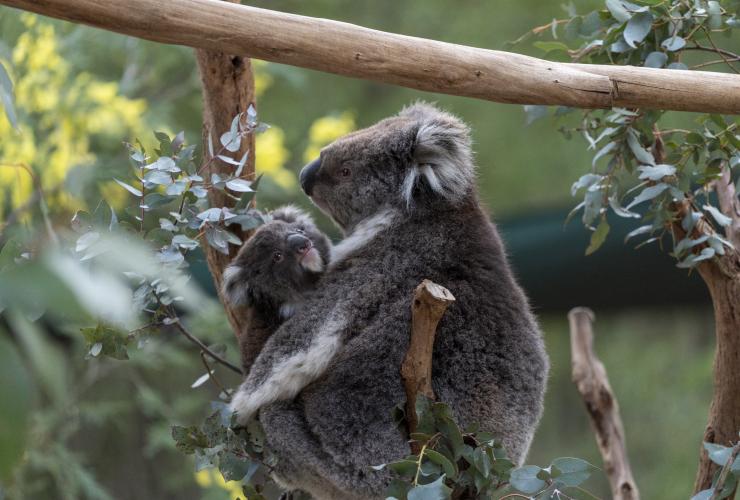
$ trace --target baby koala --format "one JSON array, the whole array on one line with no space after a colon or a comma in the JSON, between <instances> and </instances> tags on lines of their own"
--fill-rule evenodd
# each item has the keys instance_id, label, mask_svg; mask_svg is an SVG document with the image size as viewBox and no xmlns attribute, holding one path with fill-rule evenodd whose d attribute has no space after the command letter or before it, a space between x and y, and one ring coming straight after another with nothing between
<instances>
[{"instance_id":1,"label":"baby koala","mask_svg":"<svg viewBox=\"0 0 740 500\"><path fill-rule=\"evenodd\" d=\"M329 261L331 244L326 235L319 230L310 216L298 208L289 205L275 209L269 218L241 248L238 254L224 272L222 291L226 300L232 304L247 306L249 331L239 336L243 371L247 374L262 346L283 321L292 316L303 295L314 288Z\"/></svg>"}]
</instances>

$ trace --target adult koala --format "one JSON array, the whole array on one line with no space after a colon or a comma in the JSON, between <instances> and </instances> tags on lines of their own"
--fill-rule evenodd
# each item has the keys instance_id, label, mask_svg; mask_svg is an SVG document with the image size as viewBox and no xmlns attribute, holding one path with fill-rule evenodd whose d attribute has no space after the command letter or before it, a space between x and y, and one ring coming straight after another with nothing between
<instances>
[{"instance_id":1,"label":"adult koala","mask_svg":"<svg viewBox=\"0 0 740 500\"><path fill-rule=\"evenodd\" d=\"M368 468L408 454L407 439L392 421L391 409L406 399L399 372L409 342L412 291L426 277L448 288L456 298L438 325L433 361L433 386L438 399L450 405L460 425L476 422L499 437L516 464L524 459L540 416L548 366L541 336L526 299L511 273L498 233L478 202L469 130L458 118L425 104L416 104L373 126L345 136L323 149L320 158L303 168L300 178L304 191L347 235L333 250L330 267L294 313L267 342L240 391L244 396L233 407L242 421L258 412L266 433L266 444L277 456L276 478L287 487L304 490L319 499L381 499L389 473Z\"/></svg>"}]
</instances>

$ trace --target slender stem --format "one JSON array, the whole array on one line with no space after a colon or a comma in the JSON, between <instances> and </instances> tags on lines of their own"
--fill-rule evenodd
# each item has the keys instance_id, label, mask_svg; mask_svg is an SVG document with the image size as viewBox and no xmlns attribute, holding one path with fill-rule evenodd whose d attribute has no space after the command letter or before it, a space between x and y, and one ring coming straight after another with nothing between
<instances>
[{"instance_id":1,"label":"slender stem","mask_svg":"<svg viewBox=\"0 0 740 500\"><path fill-rule=\"evenodd\" d=\"M710 61L695 65L691 66L690 69L698 69L704 67L713 65L718 64L730 62L735 62L740 61L740 58L732 58L728 59L721 59Z\"/></svg>"},{"instance_id":2,"label":"slender stem","mask_svg":"<svg viewBox=\"0 0 740 500\"><path fill-rule=\"evenodd\" d=\"M727 58L727 54L725 54L723 50L719 49L715 44L711 37L709 30L702 26L702 28L706 35L708 40L715 52L717 52L720 56L725 62L735 73L740 74L740 71L735 68ZM740 56L734 55L735 58Z\"/></svg>"},{"instance_id":3,"label":"slender stem","mask_svg":"<svg viewBox=\"0 0 740 500\"><path fill-rule=\"evenodd\" d=\"M427 447L429 442L426 442L422 447L419 453L419 458L417 462L417 469L415 477L413 483L414 487L418 485L418 480L421 469L421 466L424 455L424 453Z\"/></svg>"},{"instance_id":4,"label":"slender stem","mask_svg":"<svg viewBox=\"0 0 740 500\"><path fill-rule=\"evenodd\" d=\"M214 360L225 366L238 374L243 375L242 370L225 359L213 351L200 340L193 335L181 324L180 320L176 315L171 316L174 321L174 326L187 338L196 345L206 354Z\"/></svg>"},{"instance_id":5,"label":"slender stem","mask_svg":"<svg viewBox=\"0 0 740 500\"><path fill-rule=\"evenodd\" d=\"M531 500L532 497L517 493L510 493L500 498L499 500L503 500L511 498L522 498L527 500Z\"/></svg>"},{"instance_id":6,"label":"slender stem","mask_svg":"<svg viewBox=\"0 0 740 500\"><path fill-rule=\"evenodd\" d=\"M216 385L219 390L225 394L231 399L232 393L226 389L220 382L217 378L214 371L212 370L205 357L205 354L202 350L200 353L200 357L204 366L206 369L210 380Z\"/></svg>"},{"instance_id":7,"label":"slender stem","mask_svg":"<svg viewBox=\"0 0 740 500\"><path fill-rule=\"evenodd\" d=\"M696 42L695 41L695 46L687 47L683 48L682 51L687 50L692 50L712 52L724 55L731 58L740 58L740 55L725 49L719 48L715 46L711 47L703 46Z\"/></svg>"}]
</instances>

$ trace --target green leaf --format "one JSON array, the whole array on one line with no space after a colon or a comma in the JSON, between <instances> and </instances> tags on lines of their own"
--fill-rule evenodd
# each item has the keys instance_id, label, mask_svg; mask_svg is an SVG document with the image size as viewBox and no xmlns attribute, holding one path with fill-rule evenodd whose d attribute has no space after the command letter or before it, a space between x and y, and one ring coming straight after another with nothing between
<instances>
[{"instance_id":1,"label":"green leaf","mask_svg":"<svg viewBox=\"0 0 740 500\"><path fill-rule=\"evenodd\" d=\"M641 43L645 38L652 28L653 17L649 10L645 12L638 12L631 17L628 22L623 33L623 37L628 45L636 49L636 44Z\"/></svg>"},{"instance_id":2,"label":"green leaf","mask_svg":"<svg viewBox=\"0 0 740 500\"><path fill-rule=\"evenodd\" d=\"M628 218L640 218L641 216L640 214L627 210L620 205L615 195L609 197L609 202L610 206L614 212L616 214L621 217Z\"/></svg>"},{"instance_id":3,"label":"green leaf","mask_svg":"<svg viewBox=\"0 0 740 500\"><path fill-rule=\"evenodd\" d=\"M632 231L627 234L624 241L625 243L630 239L634 237L643 234L650 233L654 230L652 225L643 225Z\"/></svg>"},{"instance_id":4,"label":"green leaf","mask_svg":"<svg viewBox=\"0 0 740 500\"><path fill-rule=\"evenodd\" d=\"M244 179L239 178L235 178L230 180L226 182L226 187L233 191L240 192L253 192L253 189L251 187L251 182Z\"/></svg>"},{"instance_id":5,"label":"green leaf","mask_svg":"<svg viewBox=\"0 0 740 500\"><path fill-rule=\"evenodd\" d=\"M653 165L655 164L655 160L652 154L640 144L637 134L633 129L630 129L627 135L627 139L628 145L633 154L638 161L644 164Z\"/></svg>"},{"instance_id":6,"label":"green leaf","mask_svg":"<svg viewBox=\"0 0 740 500\"><path fill-rule=\"evenodd\" d=\"M195 426L184 427L176 425L172 427L172 438L175 440L177 449L186 454L193 454L196 448L205 448L208 444L204 433Z\"/></svg>"},{"instance_id":7,"label":"green leaf","mask_svg":"<svg viewBox=\"0 0 740 500\"><path fill-rule=\"evenodd\" d=\"M710 489L703 490L699 492L695 495L691 497L691 500L709 500L711 499L713 494L714 494L714 488L710 488Z\"/></svg>"},{"instance_id":8,"label":"green leaf","mask_svg":"<svg viewBox=\"0 0 740 500\"><path fill-rule=\"evenodd\" d=\"M425 485L420 485L413 488L409 491L407 496L408 500L446 500L451 498L452 490L445 483L445 476L443 475L433 482Z\"/></svg>"},{"instance_id":9,"label":"green leaf","mask_svg":"<svg viewBox=\"0 0 740 500\"><path fill-rule=\"evenodd\" d=\"M128 191L138 197L142 197L142 192L139 190L115 178L113 180Z\"/></svg>"},{"instance_id":10,"label":"green leaf","mask_svg":"<svg viewBox=\"0 0 740 500\"><path fill-rule=\"evenodd\" d=\"M725 227L730 225L732 223L732 219L721 212L715 207L707 204L703 206L703 209L709 212L717 223L721 226Z\"/></svg>"},{"instance_id":11,"label":"green leaf","mask_svg":"<svg viewBox=\"0 0 740 500\"><path fill-rule=\"evenodd\" d=\"M238 456L233 453L225 452L219 458L219 469L225 481L240 481L246 476L253 464L246 456Z\"/></svg>"},{"instance_id":12,"label":"green leaf","mask_svg":"<svg viewBox=\"0 0 740 500\"><path fill-rule=\"evenodd\" d=\"M661 43L661 47L666 50L673 52L677 51L681 49L686 45L686 41L680 36L675 35L666 39Z\"/></svg>"},{"instance_id":13,"label":"green leaf","mask_svg":"<svg viewBox=\"0 0 740 500\"><path fill-rule=\"evenodd\" d=\"M620 0L606 0L606 6L609 11L614 19L622 23L629 21L632 16Z\"/></svg>"},{"instance_id":14,"label":"green leaf","mask_svg":"<svg viewBox=\"0 0 740 500\"><path fill-rule=\"evenodd\" d=\"M707 3L707 8L708 18L707 25L710 29L714 30L722 28L722 9L719 2L714 0L709 0Z\"/></svg>"},{"instance_id":15,"label":"green leaf","mask_svg":"<svg viewBox=\"0 0 740 500\"><path fill-rule=\"evenodd\" d=\"M591 238L590 243L586 250L585 255L589 255L596 251L602 245L606 238L609 232L610 228L605 217L603 217L600 222L596 229L592 234Z\"/></svg>"},{"instance_id":16,"label":"green leaf","mask_svg":"<svg viewBox=\"0 0 740 500\"><path fill-rule=\"evenodd\" d=\"M597 470L595 466L584 460L577 458L564 457L555 459L551 464L553 468L558 470L561 474L556 477L556 481L570 487L578 486L590 477L592 471Z\"/></svg>"},{"instance_id":17,"label":"green leaf","mask_svg":"<svg viewBox=\"0 0 740 500\"><path fill-rule=\"evenodd\" d=\"M718 465L722 466L726 465L730 458L732 453L732 448L713 443L705 442L704 441L703 445L708 454L711 461Z\"/></svg>"},{"instance_id":18,"label":"green leaf","mask_svg":"<svg viewBox=\"0 0 740 500\"><path fill-rule=\"evenodd\" d=\"M669 57L663 52L658 51L654 51L649 54L646 58L644 64L645 67L660 68L664 67Z\"/></svg>"},{"instance_id":19,"label":"green leaf","mask_svg":"<svg viewBox=\"0 0 740 500\"><path fill-rule=\"evenodd\" d=\"M445 475L449 478L453 480L457 477L458 470L455 464L446 457L440 453L432 449L426 449L425 454L426 457L433 462L439 465L443 468Z\"/></svg>"},{"instance_id":20,"label":"green leaf","mask_svg":"<svg viewBox=\"0 0 740 500\"><path fill-rule=\"evenodd\" d=\"M645 201L651 200L659 195L669 188L669 185L664 183L660 183L646 188L637 196L633 200L625 209L629 209Z\"/></svg>"},{"instance_id":21,"label":"green leaf","mask_svg":"<svg viewBox=\"0 0 740 500\"><path fill-rule=\"evenodd\" d=\"M170 185L173 181L171 176L169 173L156 170L154 170L147 173L144 178L146 182L158 185Z\"/></svg>"},{"instance_id":22,"label":"green leaf","mask_svg":"<svg viewBox=\"0 0 740 500\"><path fill-rule=\"evenodd\" d=\"M2 103L7 118L13 128L17 130L18 129L17 118L14 101L13 86L12 82L5 68L1 62L0 65L0 100Z\"/></svg>"},{"instance_id":23,"label":"green leaf","mask_svg":"<svg viewBox=\"0 0 740 500\"><path fill-rule=\"evenodd\" d=\"M565 43L556 41L539 41L533 43L533 46L542 50L546 53L555 51L559 51L568 52L569 48ZM546 111L547 106L540 106L545 108Z\"/></svg>"},{"instance_id":24,"label":"green leaf","mask_svg":"<svg viewBox=\"0 0 740 500\"><path fill-rule=\"evenodd\" d=\"M416 474L418 466L417 462L413 460L404 459L386 464L386 467L401 476L406 477L413 478Z\"/></svg>"},{"instance_id":25,"label":"green leaf","mask_svg":"<svg viewBox=\"0 0 740 500\"><path fill-rule=\"evenodd\" d=\"M639 179L642 180L661 181L664 177L675 175L676 169L674 166L666 164L659 164L654 166L646 165L638 167L638 171L640 172Z\"/></svg>"},{"instance_id":26,"label":"green leaf","mask_svg":"<svg viewBox=\"0 0 740 500\"><path fill-rule=\"evenodd\" d=\"M524 110L526 115L525 126L529 126L536 121L546 116L548 112L548 106L540 105L524 105Z\"/></svg>"},{"instance_id":27,"label":"green leaf","mask_svg":"<svg viewBox=\"0 0 740 500\"><path fill-rule=\"evenodd\" d=\"M510 475L510 484L516 489L527 494L533 494L538 492L545 487L546 482L538 478L538 474L543 470L540 467L532 465L526 465L512 471Z\"/></svg>"},{"instance_id":28,"label":"green leaf","mask_svg":"<svg viewBox=\"0 0 740 500\"><path fill-rule=\"evenodd\" d=\"M15 345L5 331L0 328L0 381L0 400L13 403L0 405L0 421L2 425L0 429L0 481L5 482L11 479L13 471L24 455L29 428L32 420L31 405L35 392L31 376L22 358Z\"/></svg>"}]
</instances>

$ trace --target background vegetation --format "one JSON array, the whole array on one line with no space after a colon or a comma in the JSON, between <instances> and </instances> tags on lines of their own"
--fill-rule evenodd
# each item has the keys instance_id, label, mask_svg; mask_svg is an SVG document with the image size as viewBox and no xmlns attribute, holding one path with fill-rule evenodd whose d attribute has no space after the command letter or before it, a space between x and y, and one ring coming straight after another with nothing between
<instances>
[{"instance_id":1,"label":"background vegetation","mask_svg":"<svg viewBox=\"0 0 740 500\"><path fill-rule=\"evenodd\" d=\"M644 297L620 279L596 280L580 273L589 266L581 244L569 244L558 252L542 242L546 231L534 229L534 236L514 243L520 227L505 222L523 213L558 212L573 204L569 188L591 162L591 155L579 141L567 141L545 120L525 128L526 114L518 107L417 92L262 62L256 66L260 119L273 126L257 138L257 169L266 174L259 197L261 207L300 200L295 173L322 145L356 127L366 126L418 98L432 99L463 117L473 128L480 173L480 194L510 236L515 259L520 249L530 257L515 262L527 286L555 289L556 301L543 292L536 300L553 366L545 416L528 461L545 465L555 456L576 456L601 464L581 403L571 383L565 306L585 305L583 295L557 293L569 280L586 281L594 294L609 292L611 310L598 310L597 345L621 404L635 476L645 498L682 498L690 491L711 388L712 319L704 295L688 296L691 307L670 307L674 290L659 286L661 297ZM0 336L0 432L0 494L12 498L227 498L239 492L210 469L195 473L190 459L174 451L170 423L200 421L219 391L210 384L189 388L204 371L196 349L172 332L140 340L141 349L129 348L129 362L85 358L90 348L78 329L54 329L53 312L65 313L63 294L54 295L55 283L28 278L25 290L0 286L0 306L11 293L41 296L51 314L39 325L5 313L0 319L0 330L14 331ZM105 219L131 204L127 194L112 179L130 177L128 153L121 143L139 138L149 150L158 143L150 131L183 132L191 144L200 138L200 90L191 49L159 45L0 8L0 60L8 68L15 87L18 129L0 115L0 224L17 221L0 235L0 240L47 241L44 228L51 225L60 239L75 239L70 221L78 209ZM346 21L374 28L486 48L499 48L545 20L567 16L558 3L529 0L510 3L471 0L423 3L273 0L252 3L257 6ZM234 339L216 302L201 299L189 327L210 344L227 344L227 355L235 361ZM633 250L613 234L616 273L642 277L652 271L621 259ZM21 256L7 243L0 254L0 270ZM40 189L48 209L21 211L26 203L36 207ZM605 493L609 489L597 473L590 490ZM597 8L602 2L577 1L579 12ZM515 49L541 56L540 50L523 43ZM190 259L194 270L205 273L200 256ZM671 269L681 288L685 272ZM236 384L236 378L223 372L224 383ZM208 291L208 275L199 282Z\"/></svg>"}]
</instances>

